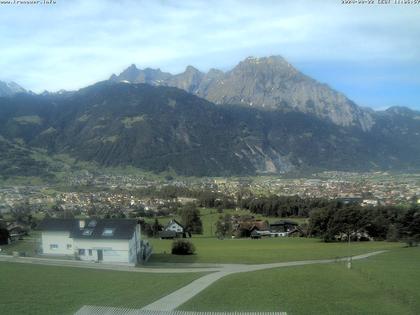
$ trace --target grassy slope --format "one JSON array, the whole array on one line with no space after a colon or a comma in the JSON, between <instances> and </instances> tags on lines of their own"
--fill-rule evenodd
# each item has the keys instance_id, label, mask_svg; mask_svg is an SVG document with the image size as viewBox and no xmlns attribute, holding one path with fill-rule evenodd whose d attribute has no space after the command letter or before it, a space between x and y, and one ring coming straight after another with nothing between
<instances>
[{"instance_id":1,"label":"grassy slope","mask_svg":"<svg viewBox=\"0 0 420 315\"><path fill-rule=\"evenodd\" d=\"M317 314L418 314L420 306L420 248L400 248L381 255L364 260L353 262L353 270L346 269L344 263L283 268L250 273L233 275L219 281L182 306L181 310L242 311L285 311L290 315Z\"/></svg>"},{"instance_id":2,"label":"grassy slope","mask_svg":"<svg viewBox=\"0 0 420 315\"><path fill-rule=\"evenodd\" d=\"M349 246L345 243L324 243L317 239L297 238L271 238L256 240L249 239L223 240L218 240L214 238L193 238L192 241L196 246L197 254L190 256L181 256L169 255L172 241L155 239L151 240L154 247L154 253L151 258L151 262L189 262L212 263L264 263L299 260L331 258L347 256L349 254L354 255L382 249L401 247L402 245L398 243L378 242L365 242L353 243Z\"/></svg>"},{"instance_id":3,"label":"grassy slope","mask_svg":"<svg viewBox=\"0 0 420 315\"><path fill-rule=\"evenodd\" d=\"M0 296L0 314L71 314L84 305L88 304L92 305L132 307L138 308L146 305L187 284L202 274L150 274L96 270L61 267L16 264L10 263L0 263L0 288L2 288Z\"/></svg>"}]
</instances>

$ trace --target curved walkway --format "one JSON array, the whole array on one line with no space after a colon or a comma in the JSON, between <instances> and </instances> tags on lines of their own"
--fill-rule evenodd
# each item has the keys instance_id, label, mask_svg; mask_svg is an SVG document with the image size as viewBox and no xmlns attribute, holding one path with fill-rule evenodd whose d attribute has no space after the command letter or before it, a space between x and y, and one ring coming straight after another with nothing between
<instances>
[{"instance_id":1,"label":"curved walkway","mask_svg":"<svg viewBox=\"0 0 420 315\"><path fill-rule=\"evenodd\" d=\"M308 265L311 264L324 264L343 261L347 261L349 258L342 258L338 259L311 260L301 261L296 261L266 264L252 265L222 265L222 269L220 271L206 275L192 282L186 286L144 307L143 310L168 311L174 310L189 300L203 290L215 282L225 276L237 273L284 267ZM352 260L359 260L383 253L385 250L377 251L355 256L352 257Z\"/></svg>"}]
</instances>

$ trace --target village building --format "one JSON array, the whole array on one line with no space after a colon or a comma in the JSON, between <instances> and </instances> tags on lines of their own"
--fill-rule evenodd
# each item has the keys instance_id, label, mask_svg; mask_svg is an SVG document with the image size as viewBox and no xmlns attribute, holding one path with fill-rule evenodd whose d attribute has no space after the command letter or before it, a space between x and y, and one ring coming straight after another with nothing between
<instances>
[{"instance_id":1,"label":"village building","mask_svg":"<svg viewBox=\"0 0 420 315\"><path fill-rule=\"evenodd\" d=\"M191 237L191 234L187 231L185 229L183 225L176 220L172 218L160 233L159 235L161 239L169 239L180 238Z\"/></svg>"},{"instance_id":2,"label":"village building","mask_svg":"<svg viewBox=\"0 0 420 315\"><path fill-rule=\"evenodd\" d=\"M39 228L42 234L42 254L47 255L72 256L84 261L89 261L105 263L120 263L133 265L147 260L151 253L151 247L147 241L142 240L140 226L136 220L122 219L55 219L47 218L40 223Z\"/></svg>"},{"instance_id":3,"label":"village building","mask_svg":"<svg viewBox=\"0 0 420 315\"><path fill-rule=\"evenodd\" d=\"M292 221L286 220L278 221L274 223L270 224L266 221L255 219L246 219L238 221L233 225L233 237L250 237L256 239L263 237L281 237L288 236L298 231L298 223Z\"/></svg>"}]
</instances>

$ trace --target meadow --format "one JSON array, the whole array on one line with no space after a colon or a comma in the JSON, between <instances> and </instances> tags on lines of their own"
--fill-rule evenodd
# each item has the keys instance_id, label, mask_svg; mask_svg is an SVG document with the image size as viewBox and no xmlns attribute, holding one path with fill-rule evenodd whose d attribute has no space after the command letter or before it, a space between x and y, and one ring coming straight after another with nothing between
<instances>
[{"instance_id":1,"label":"meadow","mask_svg":"<svg viewBox=\"0 0 420 315\"><path fill-rule=\"evenodd\" d=\"M349 245L346 243L325 243L315 238L275 238L253 239L229 239L219 240L215 238L192 237L191 241L196 246L196 255L182 256L170 255L172 240L151 239L154 253L150 260L150 264L157 263L240 263L251 264L268 263L288 261L333 258L345 257L349 255L356 255L378 250L399 248L403 246L401 243L379 242L354 242Z\"/></svg>"},{"instance_id":2,"label":"meadow","mask_svg":"<svg viewBox=\"0 0 420 315\"><path fill-rule=\"evenodd\" d=\"M0 314L37 314L41 315L54 314L72 314L84 305L94 305L136 308L140 308L189 283L204 274L195 273L177 274L152 274L115 271L34 265L0 262Z\"/></svg>"},{"instance_id":3,"label":"meadow","mask_svg":"<svg viewBox=\"0 0 420 315\"><path fill-rule=\"evenodd\" d=\"M285 261L315 259L336 258L360 254L372 251L401 247L401 243L377 242L355 242L350 244L350 246L346 243L325 243L316 238L300 238L296 237L284 238L274 238L252 239L247 238L239 239L226 238L222 241L214 237L216 223L220 215L230 214L245 215L253 215L247 210L224 210L222 214L218 213L216 209L200 209L202 224L203 222L203 234L199 235L193 235L190 241L196 246L196 254L188 256L180 256L170 255L172 240L163 240L155 238L148 238L153 246L153 254L149 263L241 263L250 264L280 262ZM259 215L255 215L256 219L266 220L270 222L281 220L281 218L275 217L263 217ZM160 224L166 224L172 217L159 218ZM287 218L300 223L306 222L306 218ZM180 219L175 216L174 219Z\"/></svg>"},{"instance_id":4,"label":"meadow","mask_svg":"<svg viewBox=\"0 0 420 315\"><path fill-rule=\"evenodd\" d=\"M229 276L220 280L180 307L181 310L220 311L284 311L291 315L340 314L391 314L419 314L420 306L420 248L399 248L364 260L354 261L352 270L347 269L344 263L335 263L323 265L312 265L282 268L248 273L242 273Z\"/></svg>"}]
</instances>

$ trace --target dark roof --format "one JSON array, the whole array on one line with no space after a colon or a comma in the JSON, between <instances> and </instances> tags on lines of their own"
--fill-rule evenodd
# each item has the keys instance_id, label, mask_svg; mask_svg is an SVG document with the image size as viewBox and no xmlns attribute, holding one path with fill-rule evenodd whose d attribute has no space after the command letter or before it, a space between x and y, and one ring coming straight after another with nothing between
<instances>
[{"instance_id":1,"label":"dark roof","mask_svg":"<svg viewBox=\"0 0 420 315\"><path fill-rule=\"evenodd\" d=\"M91 218L83 219L53 219L49 218L42 221L38 227L42 231L66 231L70 232L70 237L81 239L131 239L135 230L137 224L137 220L123 219L89 219ZM111 229L112 233L107 235L103 235L104 229ZM84 227L80 229L80 221L84 221Z\"/></svg>"},{"instance_id":2,"label":"dark roof","mask_svg":"<svg viewBox=\"0 0 420 315\"><path fill-rule=\"evenodd\" d=\"M297 222L289 220L280 220L282 221L278 221L274 223L270 224L270 226L275 226L292 225L297 225L295 226L300 225Z\"/></svg>"},{"instance_id":3,"label":"dark roof","mask_svg":"<svg viewBox=\"0 0 420 315\"><path fill-rule=\"evenodd\" d=\"M260 230L267 230L268 227L265 221L257 220L250 220L248 221L243 221L239 222L237 228L235 229L242 229L251 231L255 229Z\"/></svg>"},{"instance_id":4,"label":"dark roof","mask_svg":"<svg viewBox=\"0 0 420 315\"><path fill-rule=\"evenodd\" d=\"M71 219L60 219L50 218L46 218L42 220L38 226L38 229L42 231L68 231L70 232L76 226L77 220Z\"/></svg>"}]
</instances>

